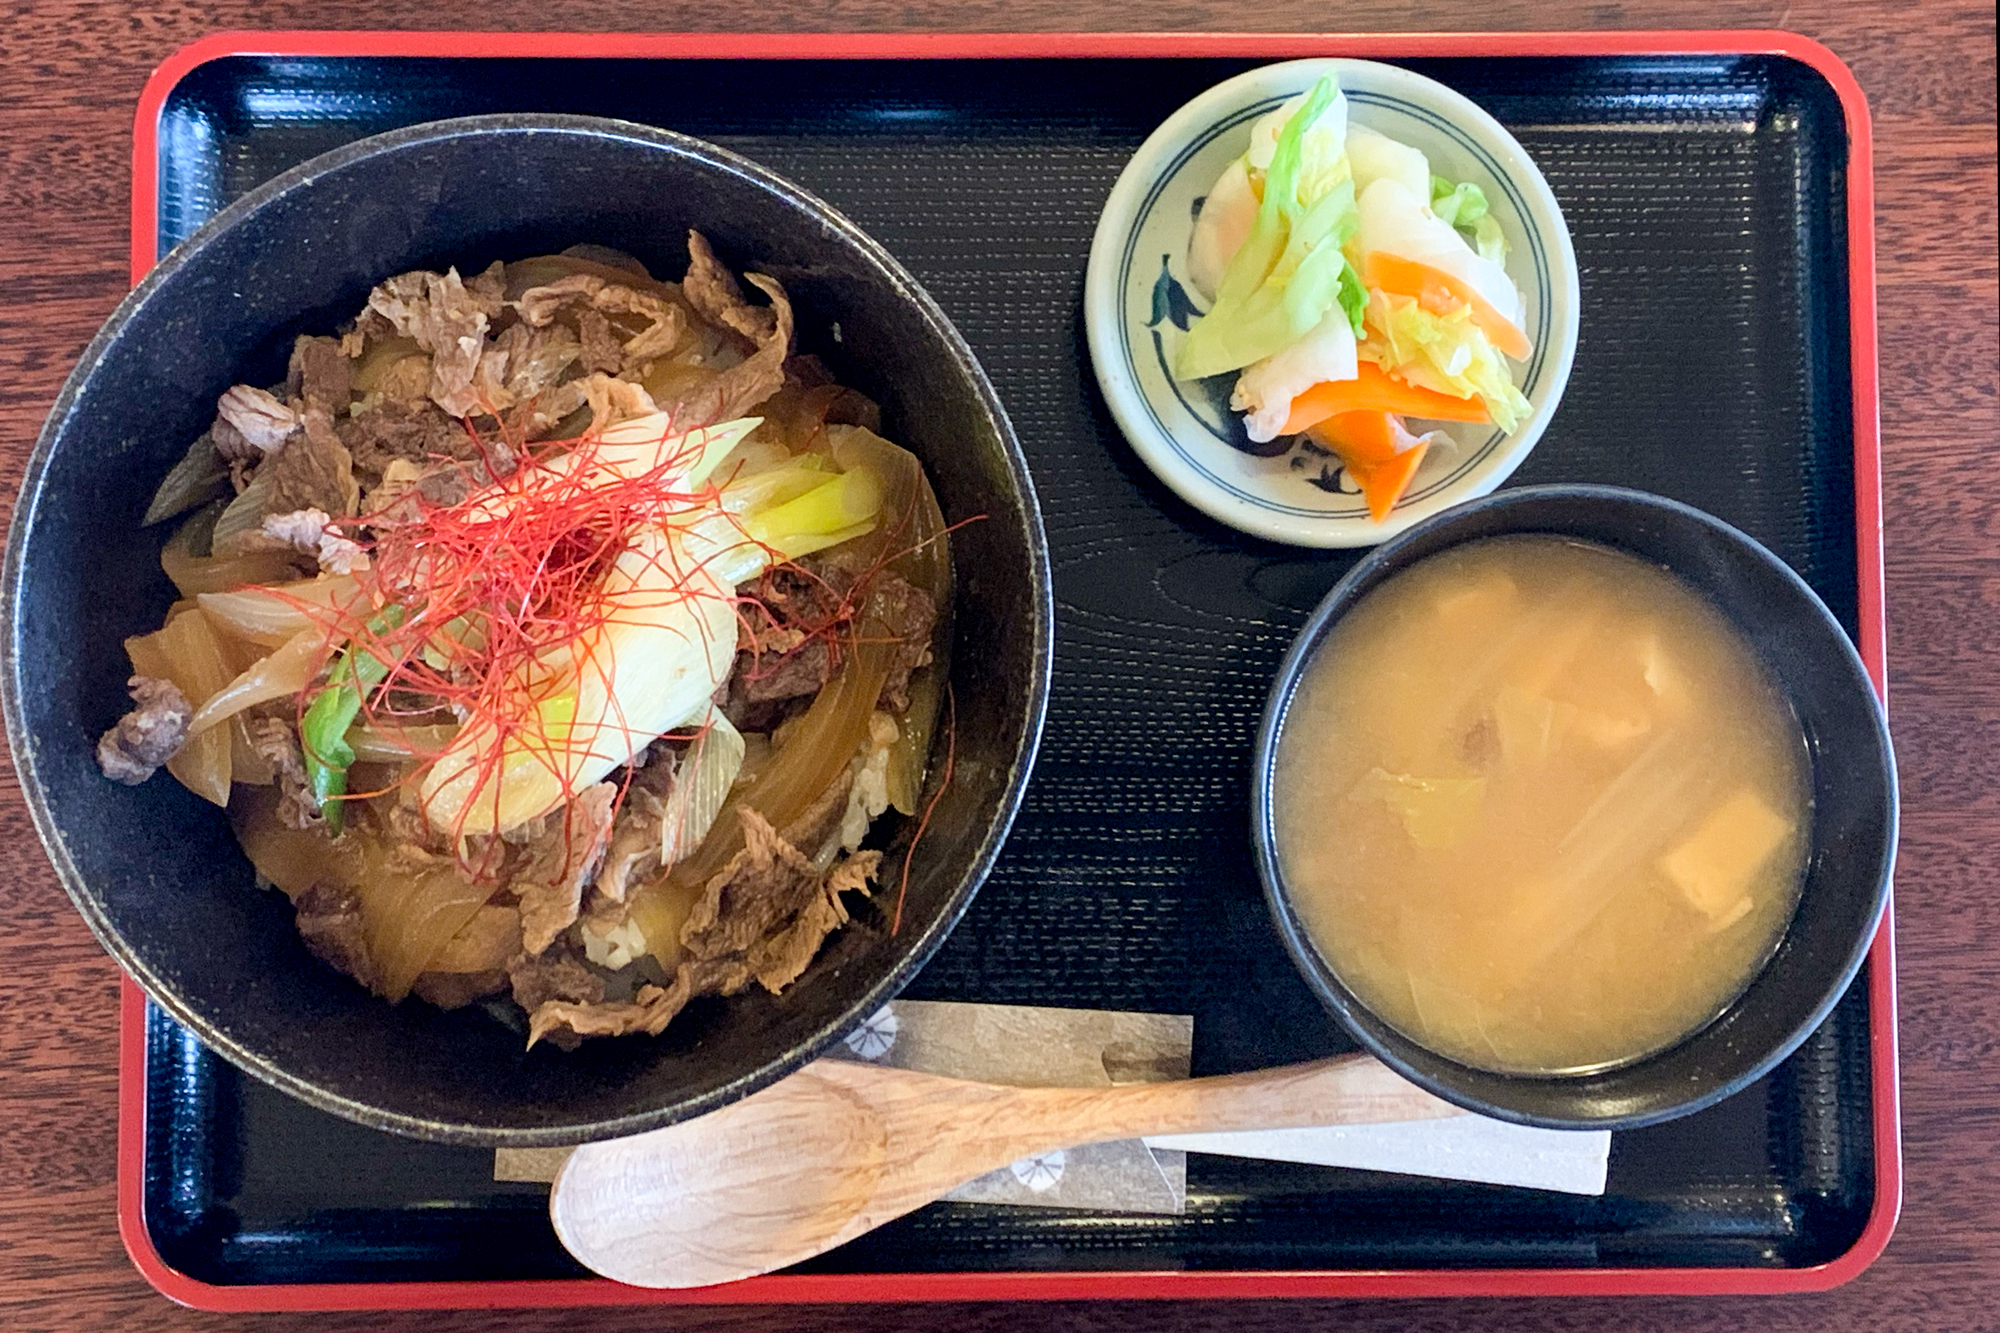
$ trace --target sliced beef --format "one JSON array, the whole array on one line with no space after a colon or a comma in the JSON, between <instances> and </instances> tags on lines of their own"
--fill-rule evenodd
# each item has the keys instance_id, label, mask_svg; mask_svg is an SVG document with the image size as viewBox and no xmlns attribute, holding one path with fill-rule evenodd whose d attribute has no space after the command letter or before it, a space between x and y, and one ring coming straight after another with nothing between
<instances>
[{"instance_id":1,"label":"sliced beef","mask_svg":"<svg viewBox=\"0 0 2000 1333\"><path fill-rule=\"evenodd\" d=\"M625 355L623 344L605 315L592 307L579 312L580 363L585 371L616 375L623 366Z\"/></svg>"},{"instance_id":2,"label":"sliced beef","mask_svg":"<svg viewBox=\"0 0 2000 1333\"><path fill-rule=\"evenodd\" d=\"M831 677L834 661L831 646L843 631L846 593L852 578L842 570L809 556L804 562L775 566L750 587L739 623L739 650L721 707L738 729L767 730L791 710L775 705L816 695Z\"/></svg>"},{"instance_id":3,"label":"sliced beef","mask_svg":"<svg viewBox=\"0 0 2000 1333\"><path fill-rule=\"evenodd\" d=\"M505 298L506 278L504 262L496 260L486 269L465 284L467 296L490 321L498 321L508 306Z\"/></svg>"},{"instance_id":4,"label":"sliced beef","mask_svg":"<svg viewBox=\"0 0 2000 1333\"><path fill-rule=\"evenodd\" d=\"M455 1009L506 990L509 985L509 973L502 968L472 973L460 973L432 971L419 974L412 984L412 991L418 998L442 1009Z\"/></svg>"},{"instance_id":5,"label":"sliced beef","mask_svg":"<svg viewBox=\"0 0 2000 1333\"><path fill-rule=\"evenodd\" d=\"M332 520L330 516L318 509L305 509L283 514L267 515L261 525L265 535L286 543L305 553L316 553L320 542Z\"/></svg>"},{"instance_id":6,"label":"sliced beef","mask_svg":"<svg viewBox=\"0 0 2000 1333\"><path fill-rule=\"evenodd\" d=\"M763 939L807 909L821 896L820 875L811 862L781 837L752 807L740 807L746 846L708 884L690 912L682 931L682 943L696 959L720 959L734 954L745 955Z\"/></svg>"},{"instance_id":7,"label":"sliced beef","mask_svg":"<svg viewBox=\"0 0 2000 1333\"><path fill-rule=\"evenodd\" d=\"M854 576L838 564L809 560L771 570L753 588L739 625L739 651L722 708L739 729L764 730L786 711L771 709L771 703L814 696L829 681L835 664L831 645L843 643L852 632L850 587ZM894 639L899 647L881 696L881 707L895 714L906 709L909 674L927 661L938 609L932 596L895 575L882 571L870 577L863 596L860 633L872 639Z\"/></svg>"},{"instance_id":8,"label":"sliced beef","mask_svg":"<svg viewBox=\"0 0 2000 1333\"><path fill-rule=\"evenodd\" d=\"M623 361L628 369L669 354L678 346L687 328L686 316L680 307L652 294L612 285L600 293L594 304L598 310L613 314L625 313L645 318L648 324L623 341Z\"/></svg>"},{"instance_id":9,"label":"sliced beef","mask_svg":"<svg viewBox=\"0 0 2000 1333\"><path fill-rule=\"evenodd\" d=\"M427 354L414 353L398 358L376 377L373 388L366 401L371 405L389 402L432 406L428 394L431 378L431 359Z\"/></svg>"},{"instance_id":10,"label":"sliced beef","mask_svg":"<svg viewBox=\"0 0 2000 1333\"><path fill-rule=\"evenodd\" d=\"M849 857L824 877L753 811L742 809L747 847L710 882L681 933L688 955L678 966L671 986L642 986L630 1003L601 1003L553 1000L531 1008L530 1043L549 1038L661 1033L691 998L701 995L732 995L755 981L775 993L802 974L829 933L849 919L840 895L865 890L879 868L880 853L871 852Z\"/></svg>"},{"instance_id":11,"label":"sliced beef","mask_svg":"<svg viewBox=\"0 0 2000 1333\"><path fill-rule=\"evenodd\" d=\"M828 626L843 612L854 579L850 572L819 557L809 556L799 562L777 565L765 573L753 587L752 594L779 624L811 630Z\"/></svg>"},{"instance_id":12,"label":"sliced beef","mask_svg":"<svg viewBox=\"0 0 2000 1333\"><path fill-rule=\"evenodd\" d=\"M755 273L747 275L747 280L770 298L774 329L749 358L721 372L718 377L684 404L682 418L690 424L712 424L742 417L776 393L784 385L784 365L790 350L794 331L792 310L784 289L773 279Z\"/></svg>"},{"instance_id":13,"label":"sliced beef","mask_svg":"<svg viewBox=\"0 0 2000 1333\"><path fill-rule=\"evenodd\" d=\"M626 315L645 320L645 326L620 344L621 365L634 365L667 354L678 344L687 326L682 309L658 293L610 281L592 272L575 273L523 292L514 305L525 322L538 328L551 324L563 309L575 307L580 315L594 311L603 316Z\"/></svg>"},{"instance_id":14,"label":"sliced beef","mask_svg":"<svg viewBox=\"0 0 2000 1333\"><path fill-rule=\"evenodd\" d=\"M454 267L442 275L419 270L392 277L370 292L369 308L389 323L397 333L414 339L432 357L431 399L449 415L462 418L483 410L472 381L485 349L489 323L498 312L487 290L469 291Z\"/></svg>"},{"instance_id":15,"label":"sliced beef","mask_svg":"<svg viewBox=\"0 0 2000 1333\"><path fill-rule=\"evenodd\" d=\"M341 435L353 454L356 468L372 479L368 514L372 524L396 521L393 500L412 489L421 499L437 506L457 503L477 489L512 473L518 462L517 452L498 432L474 433L427 401L415 403L384 402L341 423ZM385 485L392 476L399 480L393 489Z\"/></svg>"},{"instance_id":16,"label":"sliced beef","mask_svg":"<svg viewBox=\"0 0 2000 1333\"><path fill-rule=\"evenodd\" d=\"M428 401L411 402L386 399L372 409L360 411L338 426L340 437L350 451L355 465L378 477L395 460L423 463L460 458L472 447L467 429Z\"/></svg>"},{"instance_id":17,"label":"sliced beef","mask_svg":"<svg viewBox=\"0 0 2000 1333\"><path fill-rule=\"evenodd\" d=\"M475 372L473 387L482 410L500 414L549 390L579 357L581 347L575 334L558 323L540 329L520 322L507 325L486 347Z\"/></svg>"},{"instance_id":18,"label":"sliced beef","mask_svg":"<svg viewBox=\"0 0 2000 1333\"><path fill-rule=\"evenodd\" d=\"M354 361L342 351L339 340L327 337L301 336L295 341L287 377L287 393L307 403L318 405L337 415L348 407L352 397Z\"/></svg>"},{"instance_id":19,"label":"sliced beef","mask_svg":"<svg viewBox=\"0 0 2000 1333\"><path fill-rule=\"evenodd\" d=\"M664 988L654 985L641 985L632 1002L547 1002L530 1011L530 1045L547 1038L558 1042L588 1036L658 1035L694 996L708 994L734 994L750 980L740 963L708 962L682 962L671 985Z\"/></svg>"},{"instance_id":20,"label":"sliced beef","mask_svg":"<svg viewBox=\"0 0 2000 1333\"><path fill-rule=\"evenodd\" d=\"M879 873L882 856L881 852L856 852L829 869L826 879L827 891L836 897L849 892L867 893Z\"/></svg>"},{"instance_id":21,"label":"sliced beef","mask_svg":"<svg viewBox=\"0 0 2000 1333\"><path fill-rule=\"evenodd\" d=\"M323 822L322 811L309 786L298 736L291 722L281 717L253 717L248 724L250 742L256 753L271 765L275 783L280 793L277 814L280 821L291 828L304 829L320 826Z\"/></svg>"},{"instance_id":22,"label":"sliced beef","mask_svg":"<svg viewBox=\"0 0 2000 1333\"><path fill-rule=\"evenodd\" d=\"M740 960L751 976L774 994L796 977L827 935L849 918L838 893L801 852L781 837L753 808L739 808L746 845L705 887L682 928L682 944L696 961Z\"/></svg>"},{"instance_id":23,"label":"sliced beef","mask_svg":"<svg viewBox=\"0 0 2000 1333\"><path fill-rule=\"evenodd\" d=\"M280 448L302 426L300 414L269 391L246 385L235 385L218 399L218 414L210 433L217 450L225 460L235 463L256 463Z\"/></svg>"},{"instance_id":24,"label":"sliced beef","mask_svg":"<svg viewBox=\"0 0 2000 1333\"><path fill-rule=\"evenodd\" d=\"M911 672L930 660L930 645L938 611L934 597L895 575L882 573L870 582L863 618L864 634L893 638L899 647L881 696L881 707L895 714L908 708L907 686Z\"/></svg>"},{"instance_id":25,"label":"sliced beef","mask_svg":"<svg viewBox=\"0 0 2000 1333\"><path fill-rule=\"evenodd\" d=\"M723 710L740 729L769 730L769 725L756 725L771 709L761 706L814 696L830 680L834 664L831 646L838 628L830 625L809 633L801 628L774 622L748 603L740 620L738 656L726 685ZM780 716L790 711L777 709Z\"/></svg>"},{"instance_id":26,"label":"sliced beef","mask_svg":"<svg viewBox=\"0 0 2000 1333\"><path fill-rule=\"evenodd\" d=\"M137 674L128 680L128 689L135 706L100 737L96 756L104 775L127 786L142 783L179 751L187 737L187 728L193 711L183 692L171 681Z\"/></svg>"},{"instance_id":27,"label":"sliced beef","mask_svg":"<svg viewBox=\"0 0 2000 1333\"><path fill-rule=\"evenodd\" d=\"M541 327L551 324L563 309L577 303L589 306L592 297L606 286L606 280L600 276L584 272L569 274L550 283L526 289L514 303L521 318L530 326Z\"/></svg>"},{"instance_id":28,"label":"sliced beef","mask_svg":"<svg viewBox=\"0 0 2000 1333\"><path fill-rule=\"evenodd\" d=\"M763 345L775 332L775 314L771 309L755 306L749 302L733 274L716 256L709 242L700 232L691 230L688 237L689 269L683 281L683 294L696 311L711 323L734 332L755 345Z\"/></svg>"},{"instance_id":29,"label":"sliced beef","mask_svg":"<svg viewBox=\"0 0 2000 1333\"><path fill-rule=\"evenodd\" d=\"M509 365L517 344L532 331L516 323L497 338L485 345L475 366L469 388L473 409L461 415L489 415L498 416L514 405L514 397L506 385Z\"/></svg>"},{"instance_id":30,"label":"sliced beef","mask_svg":"<svg viewBox=\"0 0 2000 1333\"><path fill-rule=\"evenodd\" d=\"M809 696L752 703L733 694L737 679L733 677L720 690L717 706L730 723L743 733L771 733L809 706Z\"/></svg>"},{"instance_id":31,"label":"sliced beef","mask_svg":"<svg viewBox=\"0 0 2000 1333\"><path fill-rule=\"evenodd\" d=\"M275 480L268 513L284 513L316 508L335 518L350 517L357 513L359 488L353 474L352 457L334 429L329 412L309 403L303 414L303 430L272 456L259 472L270 471Z\"/></svg>"},{"instance_id":32,"label":"sliced beef","mask_svg":"<svg viewBox=\"0 0 2000 1333\"><path fill-rule=\"evenodd\" d=\"M864 892L877 873L881 854L875 851L854 854L831 870L821 884L819 895L796 917L790 926L761 942L748 958L759 983L774 994L799 977L815 958L826 937L850 918L841 897L846 890Z\"/></svg>"},{"instance_id":33,"label":"sliced beef","mask_svg":"<svg viewBox=\"0 0 2000 1333\"><path fill-rule=\"evenodd\" d=\"M602 1000L605 993L605 981L572 951L564 948L550 950L540 955L524 955L509 963L507 971L515 1001L531 1014L546 1003L592 1004Z\"/></svg>"},{"instance_id":34,"label":"sliced beef","mask_svg":"<svg viewBox=\"0 0 2000 1333\"><path fill-rule=\"evenodd\" d=\"M372 990L377 989L378 979L367 949L359 895L353 888L316 882L294 900L296 926L308 949L322 961Z\"/></svg>"},{"instance_id":35,"label":"sliced beef","mask_svg":"<svg viewBox=\"0 0 2000 1333\"><path fill-rule=\"evenodd\" d=\"M657 797L635 790L629 793L594 885L598 898L614 903L623 903L633 882L659 866L663 806Z\"/></svg>"},{"instance_id":36,"label":"sliced beef","mask_svg":"<svg viewBox=\"0 0 2000 1333\"><path fill-rule=\"evenodd\" d=\"M598 431L620 422L650 415L660 410L643 385L601 374L593 374L581 383L592 412L591 430Z\"/></svg>"},{"instance_id":37,"label":"sliced beef","mask_svg":"<svg viewBox=\"0 0 2000 1333\"><path fill-rule=\"evenodd\" d=\"M799 641L787 651L744 654L739 659L732 682L732 700L748 705L813 696L831 680L833 663L831 650L826 639L822 637Z\"/></svg>"},{"instance_id":38,"label":"sliced beef","mask_svg":"<svg viewBox=\"0 0 2000 1333\"><path fill-rule=\"evenodd\" d=\"M579 916L583 889L601 860L608 843L619 794L617 783L603 782L586 789L564 807L562 817L549 821L549 827L517 854L518 869L510 883L520 899L524 950L531 956L544 952Z\"/></svg>"},{"instance_id":39,"label":"sliced beef","mask_svg":"<svg viewBox=\"0 0 2000 1333\"><path fill-rule=\"evenodd\" d=\"M349 452L334 431L330 415L321 407L309 404L302 413L304 425L258 467L249 483L217 519L213 535L213 553L222 557L261 551L290 550L291 543L265 533L263 525L268 517L315 509L333 518L353 517L358 511L360 491Z\"/></svg>"},{"instance_id":40,"label":"sliced beef","mask_svg":"<svg viewBox=\"0 0 2000 1333\"><path fill-rule=\"evenodd\" d=\"M528 441L536 441L549 438L557 426L565 422L587 404L585 389L589 377L565 380L531 399L516 405L504 418L506 431L510 437Z\"/></svg>"},{"instance_id":41,"label":"sliced beef","mask_svg":"<svg viewBox=\"0 0 2000 1333\"><path fill-rule=\"evenodd\" d=\"M598 901L623 904L633 882L659 867L666 802L678 776L678 758L670 749L663 753L642 752L630 769L624 799L614 822L612 834L594 885Z\"/></svg>"},{"instance_id":42,"label":"sliced beef","mask_svg":"<svg viewBox=\"0 0 2000 1333\"><path fill-rule=\"evenodd\" d=\"M582 355L583 349L577 337L564 326L552 325L546 328L531 328L523 324L515 324L506 329L496 341L496 347L505 346L509 357L504 384L507 392L516 402L531 399L554 387L562 376Z\"/></svg>"},{"instance_id":43,"label":"sliced beef","mask_svg":"<svg viewBox=\"0 0 2000 1333\"><path fill-rule=\"evenodd\" d=\"M394 802L354 802L352 817L357 823L368 822L374 825L376 836L389 846L392 865L416 873L427 871L443 860L454 859L478 872L487 868L490 838L468 839L460 857L450 838L435 829L418 806L416 790L405 784Z\"/></svg>"},{"instance_id":44,"label":"sliced beef","mask_svg":"<svg viewBox=\"0 0 2000 1333\"><path fill-rule=\"evenodd\" d=\"M260 526L263 534L275 541L314 558L324 572L347 575L366 562L365 552L358 543L340 533L329 515L318 509L305 509L288 513L267 515Z\"/></svg>"},{"instance_id":45,"label":"sliced beef","mask_svg":"<svg viewBox=\"0 0 2000 1333\"><path fill-rule=\"evenodd\" d=\"M769 306L752 306L730 272L719 262L703 236L689 232L690 269L683 283L683 294L706 320L748 341L754 349L748 357L690 392L685 399L668 407L677 423L690 428L739 418L777 392L785 384L785 370L793 339L793 311L781 284L762 274L747 274L747 280L769 298Z\"/></svg>"}]
</instances>

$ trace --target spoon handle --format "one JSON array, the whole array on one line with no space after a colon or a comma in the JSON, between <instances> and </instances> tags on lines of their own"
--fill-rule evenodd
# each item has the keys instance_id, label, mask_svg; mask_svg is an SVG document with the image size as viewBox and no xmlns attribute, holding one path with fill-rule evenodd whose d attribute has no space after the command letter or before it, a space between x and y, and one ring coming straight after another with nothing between
<instances>
[{"instance_id":1,"label":"spoon handle","mask_svg":"<svg viewBox=\"0 0 2000 1333\"><path fill-rule=\"evenodd\" d=\"M1036 1152L1100 1141L1157 1135L1419 1120L1460 1114L1460 1109L1417 1088L1371 1057L1355 1054L1316 1062L1240 1074L1172 1082L1089 1088L1006 1088L848 1062L822 1061L809 1069L812 1075L858 1094L896 1127L891 1156L926 1162L918 1176L954 1177L937 1187L938 1194L965 1179Z\"/></svg>"},{"instance_id":2,"label":"spoon handle","mask_svg":"<svg viewBox=\"0 0 2000 1333\"><path fill-rule=\"evenodd\" d=\"M1114 1138L1422 1120L1462 1114L1461 1109L1415 1086L1371 1056L1352 1054L1315 1062L1225 1076L1087 1090L1033 1089L1035 1097L1082 1093L1073 1108L1073 1128L1101 1138Z\"/></svg>"}]
</instances>

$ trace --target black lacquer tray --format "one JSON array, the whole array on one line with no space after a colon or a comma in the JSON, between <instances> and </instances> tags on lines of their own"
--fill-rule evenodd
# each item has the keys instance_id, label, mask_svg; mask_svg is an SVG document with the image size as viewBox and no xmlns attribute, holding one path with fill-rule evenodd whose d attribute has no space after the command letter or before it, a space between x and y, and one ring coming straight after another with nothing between
<instances>
[{"instance_id":1,"label":"black lacquer tray","mask_svg":"<svg viewBox=\"0 0 2000 1333\"><path fill-rule=\"evenodd\" d=\"M1201 89L1263 60L1318 54L1391 58L1458 88L1507 125L1544 169L1573 230L1584 296L1580 347L1562 410L1515 480L1621 482L1690 502L1744 528L1801 571L1839 616L1881 683L1880 564L1866 109L1848 71L1822 49L1786 34L1543 34L1507 37L696 37L386 34L238 34L206 40L162 67L141 105L135 166L135 268L142 269L231 199L302 159L365 135L426 119L519 109L617 116L699 135L755 158L841 207L915 272L974 345L1012 415L1042 496L1058 596L1055 678L1039 766L1001 864L910 997L1193 1013L1198 1075L1321 1056L1350 1046L1292 969L1266 916L1246 838L1249 750L1271 673L1307 612L1356 557L1259 543L1201 517L1154 480L1119 436L1093 385L1079 314L1086 254L1099 208L1130 152L1172 110ZM238 1074L129 992L121 1166L125 1238L148 1277L183 1302L234 1309L703 1300L1797 1290L1845 1281L1886 1244L1898 1202L1892 964L1886 924L1866 970L1826 1025L1772 1076L1705 1114L1616 1137L1601 1199L1196 1155L1184 1218L1139 1218L937 1204L790 1273L699 1293L642 1293L587 1277L554 1239L542 1187L494 1183L491 1153L401 1140L322 1115Z\"/></svg>"}]
</instances>

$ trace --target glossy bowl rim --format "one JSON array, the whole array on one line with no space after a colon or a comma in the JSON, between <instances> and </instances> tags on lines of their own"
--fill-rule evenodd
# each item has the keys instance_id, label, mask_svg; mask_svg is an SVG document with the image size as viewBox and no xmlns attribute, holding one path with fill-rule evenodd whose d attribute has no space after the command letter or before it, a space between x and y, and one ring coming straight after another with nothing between
<instances>
[{"instance_id":1,"label":"glossy bowl rim","mask_svg":"<svg viewBox=\"0 0 2000 1333\"><path fill-rule=\"evenodd\" d=\"M1250 836L1260 884L1272 922L1294 967L1323 1005L1364 1049L1428 1092L1476 1114L1531 1127L1565 1130L1629 1130L1684 1117L1719 1103L1770 1073L1823 1024L1860 972L1888 904L1899 835L1900 793L1886 711L1853 641L1822 599L1791 566L1750 535L1695 506L1634 488L1585 483L1555 483L1504 489L1435 514L1368 553L1329 590L1303 624L1276 673L1257 731L1252 760ZM1469 542L1513 533L1480 533L1450 541L1438 549L1405 562L1402 552L1444 530L1499 509L1558 500L1649 508L1720 537L1741 555L1776 574L1838 650L1847 684L1867 700L1886 805L1885 840L1863 926L1801 1020L1781 1039L1727 1078L1704 1084L1699 1091L1647 1111L1609 1116L1564 1116L1527 1112L1469 1091L1410 1062L1385 1033L1457 1071L1526 1088L1577 1086L1591 1076L1510 1074L1462 1065L1392 1027L1349 990L1307 937L1279 873L1271 796L1279 735L1302 674L1336 621L1377 586L1423 560ZM1740 995L1712 1018L1664 1049L1602 1071L1623 1074L1702 1039L1742 999ZM1560 525L1522 526L1518 534L1566 535ZM1700 594L1705 591L1672 569L1668 570Z\"/></svg>"},{"instance_id":2,"label":"glossy bowl rim","mask_svg":"<svg viewBox=\"0 0 2000 1333\"><path fill-rule=\"evenodd\" d=\"M367 1126L420 1140L483 1147L556 1146L633 1134L704 1114L778 1080L816 1058L906 986L939 949L993 869L1024 798L1044 729L1053 668L1054 612L1053 577L1039 499L1012 421L977 356L933 297L895 257L831 203L755 161L695 136L615 118L553 113L495 113L422 122L354 140L293 166L230 202L169 252L123 297L80 354L49 410L16 490L0 571L0 706L11 756L36 834L65 891L101 947L155 1004L230 1064L312 1107ZM634 141L745 179L811 216L878 271L913 305L977 394L981 411L994 423L1012 483L1019 489L1033 598L1031 668L1021 742L992 822L946 906L883 977L814 1038L699 1096L627 1115L541 1126L485 1126L423 1118L334 1093L249 1049L193 1009L118 934L68 852L39 775L35 737L22 722L17 637L27 542L40 512L49 464L79 397L119 333L199 251L276 200L311 186L320 177L370 157L452 139L517 134L565 134Z\"/></svg>"}]
</instances>

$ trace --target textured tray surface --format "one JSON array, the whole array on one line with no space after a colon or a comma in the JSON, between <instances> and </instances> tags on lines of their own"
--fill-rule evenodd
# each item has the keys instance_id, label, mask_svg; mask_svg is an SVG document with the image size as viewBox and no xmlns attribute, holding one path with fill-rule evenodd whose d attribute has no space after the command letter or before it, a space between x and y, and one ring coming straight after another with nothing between
<instances>
[{"instance_id":1,"label":"textured tray surface","mask_svg":"<svg viewBox=\"0 0 2000 1333\"><path fill-rule=\"evenodd\" d=\"M1270 547L1208 522L1153 481L1117 434L1091 382L1078 305L1096 211L1131 150L1178 104L1245 62L558 62L234 58L200 66L170 96L161 125L159 218L163 251L240 193L297 161L365 134L435 117L532 108L619 116L696 134L744 152L833 201L907 263L960 326L996 382L1034 467L1056 570L1056 677L1038 772L1004 857L959 930L908 993L923 997L1194 1013L1196 1073L1259 1067L1348 1046L1291 969L1264 914L1246 840L1248 750L1269 678L1299 622L1355 557ZM1686 500L1745 528L1806 575L1853 635L1858 630L1841 108L1819 77L1783 58L1680 58L1409 61L1473 97L1511 129L1545 169L1574 233L1585 298L1580 349L1563 408L1516 481L1616 481ZM1608 1194L1599 1200L1208 1157L1191 1159L1187 1217L1139 1220L939 1204L809 1265L820 1271L1692 1266L1793 1267L1825 1262L1855 1243L1873 1200L1866 987L1857 984L1825 1027L1772 1077L1703 1115L1615 1138ZM488 1154L401 1141L326 1118L237 1075L158 1013L149 1013L145 1215L163 1260L192 1278L218 1284L577 1276L548 1228L540 1188L493 1184Z\"/></svg>"}]
</instances>

